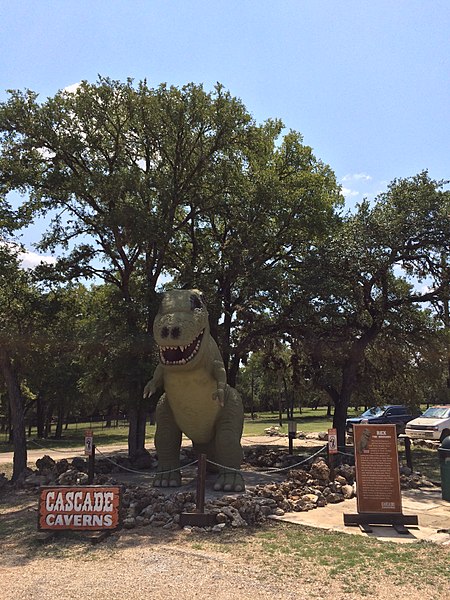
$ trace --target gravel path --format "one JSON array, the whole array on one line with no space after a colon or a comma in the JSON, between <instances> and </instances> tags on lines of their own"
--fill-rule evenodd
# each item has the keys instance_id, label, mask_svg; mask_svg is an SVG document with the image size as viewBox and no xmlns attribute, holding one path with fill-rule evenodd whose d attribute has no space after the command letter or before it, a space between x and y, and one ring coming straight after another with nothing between
<instances>
[{"instance_id":1,"label":"gravel path","mask_svg":"<svg viewBox=\"0 0 450 600\"><path fill-rule=\"evenodd\" d=\"M66 546L59 556L54 547L45 557L19 556L7 556L1 551L0 579L1 583L0 596L3 600L53 600L57 597L66 600L78 600L83 597L92 600L165 600L175 598L179 600L205 599L224 600L296 600L300 598L344 600L359 600L367 596L368 587L371 600L392 600L392 580L384 583L382 574L373 581L347 583L344 576L338 579L327 577L324 567L316 564L300 565L293 571L279 572L272 561L263 561L254 556L249 561L244 554L209 552L196 546L202 546L189 540L189 533L177 531L169 545L159 538L153 540L151 536L121 535L119 539L108 541L97 547L84 546L72 555ZM411 600L440 600L442 591L420 590L414 585L400 583L396 588L396 597ZM359 585L365 585L365 591L360 594Z\"/></svg>"},{"instance_id":2,"label":"gravel path","mask_svg":"<svg viewBox=\"0 0 450 600\"><path fill-rule=\"evenodd\" d=\"M298 600L302 598L321 600L360 600L369 596L373 600L392 600L394 582L396 597L411 600L442 600L447 594L443 591L448 581L437 587L425 584L421 589L414 582L396 581L382 572L363 580L348 577L344 572L330 579L328 567L315 562L282 555L277 559L261 551L261 540L249 536L241 548L239 542L223 543L220 551L209 549L207 538L183 531L169 531L143 529L141 533L122 531L97 546L72 540L62 540L37 548L21 546L19 533L9 544L0 539L0 600L78 600L82 599L93 600L231 600ZM272 441L266 437L250 439L255 444ZM287 439L277 438L272 443L279 445L287 444ZM36 458L43 456L42 449L36 451ZM316 445L318 440L307 441ZM120 448L109 448L114 452Z\"/></svg>"},{"instance_id":3,"label":"gravel path","mask_svg":"<svg viewBox=\"0 0 450 600\"><path fill-rule=\"evenodd\" d=\"M34 462L46 454L55 460L60 460L63 458L71 458L77 456L84 456L84 447L76 447L52 449L51 440L41 441L39 447L28 449L27 454L28 462ZM269 436L242 437L241 442L242 446L260 445L271 446L279 446L288 447L289 442L287 437L283 436ZM322 445L326 443L320 441L315 437L306 439L294 440L294 448L297 450L302 447L308 447ZM118 445L98 446L102 453L127 453L126 447L122 444ZM13 452L4 452L0 454L0 464L12 463L13 459ZM150 439L146 446L147 450L152 451L155 449L153 443ZM191 441L184 437L183 442L183 446L192 446Z\"/></svg>"},{"instance_id":4,"label":"gravel path","mask_svg":"<svg viewBox=\"0 0 450 600\"><path fill-rule=\"evenodd\" d=\"M227 559L212 557L199 553L162 548L141 547L125 548L120 554L120 560L105 557L100 560L63 561L52 558L30 562L26 567L20 566L0 570L3 597L18 600L54 600L56 595L67 600L85 598L92 600L123 600L129 598L135 600L155 600L205 598L251 600L270 600L276 597L298 599L298 594L282 595L282 587L277 583L262 583L260 578L265 576L242 565L230 565Z\"/></svg>"}]
</instances>

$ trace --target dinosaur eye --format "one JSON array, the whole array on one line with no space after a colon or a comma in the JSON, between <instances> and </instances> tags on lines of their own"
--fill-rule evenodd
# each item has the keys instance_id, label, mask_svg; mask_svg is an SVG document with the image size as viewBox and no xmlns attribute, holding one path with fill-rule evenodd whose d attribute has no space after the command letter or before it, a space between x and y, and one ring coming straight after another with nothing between
<instances>
[{"instance_id":1,"label":"dinosaur eye","mask_svg":"<svg viewBox=\"0 0 450 600\"><path fill-rule=\"evenodd\" d=\"M203 307L203 303L202 300L199 296L195 295L191 295L190 298L191 310L200 309L204 308Z\"/></svg>"}]
</instances>

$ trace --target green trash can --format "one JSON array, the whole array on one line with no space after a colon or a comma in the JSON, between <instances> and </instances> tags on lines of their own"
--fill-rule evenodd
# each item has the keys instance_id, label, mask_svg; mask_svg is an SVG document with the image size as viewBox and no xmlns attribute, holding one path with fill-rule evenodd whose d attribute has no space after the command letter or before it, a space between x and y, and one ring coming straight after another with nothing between
<instances>
[{"instance_id":1,"label":"green trash can","mask_svg":"<svg viewBox=\"0 0 450 600\"><path fill-rule=\"evenodd\" d=\"M442 498L450 502L450 436L447 436L441 443L440 448L439 446L438 451L440 466L441 478L442 494Z\"/></svg>"}]
</instances>

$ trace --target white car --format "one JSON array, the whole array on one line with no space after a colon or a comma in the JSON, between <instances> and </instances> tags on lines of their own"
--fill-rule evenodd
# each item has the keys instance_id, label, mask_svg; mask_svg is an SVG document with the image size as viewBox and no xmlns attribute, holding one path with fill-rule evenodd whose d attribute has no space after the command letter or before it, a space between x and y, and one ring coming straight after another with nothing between
<instances>
[{"instance_id":1,"label":"white car","mask_svg":"<svg viewBox=\"0 0 450 600\"><path fill-rule=\"evenodd\" d=\"M450 405L443 405L430 407L419 417L408 422L405 429L405 435L412 439L434 440L442 442L445 437L450 436Z\"/></svg>"}]
</instances>

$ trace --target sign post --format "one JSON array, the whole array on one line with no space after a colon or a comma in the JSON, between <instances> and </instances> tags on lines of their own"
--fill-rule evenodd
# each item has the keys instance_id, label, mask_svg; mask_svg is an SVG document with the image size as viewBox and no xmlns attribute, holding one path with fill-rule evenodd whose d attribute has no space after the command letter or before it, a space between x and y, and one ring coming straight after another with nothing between
<instances>
[{"instance_id":1,"label":"sign post","mask_svg":"<svg viewBox=\"0 0 450 600\"><path fill-rule=\"evenodd\" d=\"M391 424L387 425L369 424L363 423L354 426L354 444L357 492L357 505L358 515L344 514L344 525L359 525L367 532L372 532L368 524L392 524L399 533L408 533L405 525L418 525L417 515L403 515L402 510L396 426Z\"/></svg>"},{"instance_id":2,"label":"sign post","mask_svg":"<svg viewBox=\"0 0 450 600\"><path fill-rule=\"evenodd\" d=\"M289 454L293 455L293 440L296 439L297 431L297 422L293 420L289 420L288 423L288 434L289 450Z\"/></svg>"},{"instance_id":3,"label":"sign post","mask_svg":"<svg viewBox=\"0 0 450 600\"><path fill-rule=\"evenodd\" d=\"M329 455L333 455L338 453L337 434L337 430L334 428L328 430L328 453Z\"/></svg>"},{"instance_id":4,"label":"sign post","mask_svg":"<svg viewBox=\"0 0 450 600\"><path fill-rule=\"evenodd\" d=\"M206 455L202 453L198 457L197 479L196 512L184 512L180 514L180 525L183 527L187 525L200 526L198 527L212 526L215 521L214 515L204 512L206 477Z\"/></svg>"},{"instance_id":5,"label":"sign post","mask_svg":"<svg viewBox=\"0 0 450 600\"><path fill-rule=\"evenodd\" d=\"M93 442L93 431L91 430L86 430L85 433L85 447L84 454L89 456L92 454Z\"/></svg>"},{"instance_id":6,"label":"sign post","mask_svg":"<svg viewBox=\"0 0 450 600\"><path fill-rule=\"evenodd\" d=\"M334 476L335 458L338 453L337 433L337 429L333 428L328 429L328 445L327 449L328 453L328 465Z\"/></svg>"},{"instance_id":7,"label":"sign post","mask_svg":"<svg viewBox=\"0 0 450 600\"><path fill-rule=\"evenodd\" d=\"M88 484L90 485L93 483L95 470L95 445L93 441L93 430L85 430L85 453L88 457Z\"/></svg>"}]
</instances>

